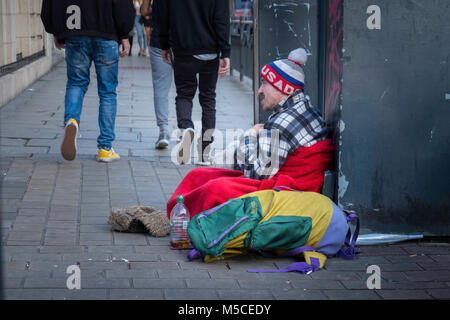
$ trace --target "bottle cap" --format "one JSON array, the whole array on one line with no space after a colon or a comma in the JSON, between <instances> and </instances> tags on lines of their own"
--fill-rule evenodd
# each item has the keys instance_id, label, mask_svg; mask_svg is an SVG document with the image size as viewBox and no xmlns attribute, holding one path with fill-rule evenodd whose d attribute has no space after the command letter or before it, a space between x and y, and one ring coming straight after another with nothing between
<instances>
[{"instance_id":1,"label":"bottle cap","mask_svg":"<svg viewBox=\"0 0 450 320\"><path fill-rule=\"evenodd\" d=\"M178 195L177 199L177 203L184 203L184 199L182 195Z\"/></svg>"}]
</instances>

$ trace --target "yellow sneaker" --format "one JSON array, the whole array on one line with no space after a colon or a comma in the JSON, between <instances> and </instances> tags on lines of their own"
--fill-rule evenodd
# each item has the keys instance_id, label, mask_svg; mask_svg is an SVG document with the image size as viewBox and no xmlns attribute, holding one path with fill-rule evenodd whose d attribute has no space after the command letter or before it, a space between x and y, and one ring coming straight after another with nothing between
<instances>
[{"instance_id":1,"label":"yellow sneaker","mask_svg":"<svg viewBox=\"0 0 450 320\"><path fill-rule=\"evenodd\" d=\"M76 144L78 133L78 131L79 127L77 121L74 119L69 119L69 120L66 124L65 129L65 133L63 141L61 145L61 153L64 159L70 161L74 160L76 156L77 148L77 144Z\"/></svg>"},{"instance_id":2,"label":"yellow sneaker","mask_svg":"<svg viewBox=\"0 0 450 320\"><path fill-rule=\"evenodd\" d=\"M120 159L120 155L114 152L114 149L111 148L111 150L99 149L97 157L97 161L100 162L111 162Z\"/></svg>"}]
</instances>

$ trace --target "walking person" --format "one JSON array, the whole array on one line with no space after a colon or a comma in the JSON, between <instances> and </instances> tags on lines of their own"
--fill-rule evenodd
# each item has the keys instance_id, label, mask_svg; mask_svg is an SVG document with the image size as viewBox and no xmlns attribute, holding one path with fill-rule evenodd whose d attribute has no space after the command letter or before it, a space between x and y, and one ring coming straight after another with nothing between
<instances>
[{"instance_id":1,"label":"walking person","mask_svg":"<svg viewBox=\"0 0 450 320\"><path fill-rule=\"evenodd\" d=\"M165 62L173 66L177 94L176 101L177 124L182 133L181 141L178 145L177 160L179 164L184 164L190 161L190 151L192 142L194 138L194 125L191 118L193 105L192 101L198 87L199 91L199 101L202 108L202 134L198 144L199 164L208 164L209 145L214 141L212 136L216 123L216 87L218 76L224 77L230 68L230 50L229 35L230 29L229 6L228 0L199 0L195 1L177 0L154 0L159 6L157 22L162 51L162 57ZM171 50L169 43L169 31L173 42Z\"/></svg>"},{"instance_id":2,"label":"walking person","mask_svg":"<svg viewBox=\"0 0 450 320\"><path fill-rule=\"evenodd\" d=\"M118 154L113 151L112 144L115 138L115 123L117 104L117 97L116 90L118 83L119 41L123 47L120 57L124 57L129 54L130 45L128 38L134 24L135 12L132 1L126 0L43 0L41 14L42 21L47 32L53 34L55 44L58 49L66 48L67 78L64 119L65 135L61 147L61 151L63 158L70 161L75 159L77 150L76 142L79 128L83 101L90 82L90 65L94 62L97 76L98 92L100 100L98 121L100 130L100 134L97 140L98 153L97 160L101 162L109 162L121 158Z\"/></svg>"},{"instance_id":3,"label":"walking person","mask_svg":"<svg viewBox=\"0 0 450 320\"><path fill-rule=\"evenodd\" d=\"M143 18L140 12L143 0L133 0L133 3L136 11L135 24L136 32L138 37L138 41L140 49L138 53L138 56L146 56L147 43L144 35L143 22L142 20Z\"/></svg>"},{"instance_id":4,"label":"walking person","mask_svg":"<svg viewBox=\"0 0 450 320\"><path fill-rule=\"evenodd\" d=\"M147 47L149 47L150 46L152 30L153 26L152 11L152 6L153 0L149 1L145 1L143 0L143 2L141 8L141 13L143 17L142 22L144 27L146 38L147 43ZM146 15L142 14L142 10L146 10ZM150 53L150 48L149 50L149 55ZM147 2L149 2L148 6Z\"/></svg>"},{"instance_id":5,"label":"walking person","mask_svg":"<svg viewBox=\"0 0 450 320\"><path fill-rule=\"evenodd\" d=\"M150 12L149 7L150 0L143 0L143 3L141 13L144 17L152 13L152 35L150 41L149 49L152 72L154 107L157 120L157 125L159 128L159 136L154 147L157 149L165 149L168 147L170 138L168 123L168 95L173 79L173 70L171 66L163 61L161 51L162 53L158 27L157 28L156 21L158 17L158 4L156 1L152 7L152 12Z\"/></svg>"}]
</instances>

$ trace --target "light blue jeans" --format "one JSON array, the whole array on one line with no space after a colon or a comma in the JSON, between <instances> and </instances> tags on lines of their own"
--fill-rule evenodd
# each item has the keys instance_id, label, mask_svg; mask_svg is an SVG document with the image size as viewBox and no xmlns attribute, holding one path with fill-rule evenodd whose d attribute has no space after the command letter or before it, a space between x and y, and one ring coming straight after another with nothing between
<instances>
[{"instance_id":1,"label":"light blue jeans","mask_svg":"<svg viewBox=\"0 0 450 320\"><path fill-rule=\"evenodd\" d=\"M146 37L144 33L143 25L140 23L141 15L137 15L135 19L135 25L138 38L138 40L139 46L141 50L145 51L147 47L146 40L147 42Z\"/></svg>"},{"instance_id":2,"label":"light blue jeans","mask_svg":"<svg viewBox=\"0 0 450 320\"><path fill-rule=\"evenodd\" d=\"M100 135L97 140L97 147L110 150L115 137L115 123L117 104L117 97L116 90L118 82L119 49L116 41L99 38L83 37L70 37L66 42L67 83L66 88L65 104L64 126L71 117L80 123L83 101L90 82L90 68L93 60L94 61L97 77L98 93L100 101L98 120L100 131Z\"/></svg>"},{"instance_id":3,"label":"light blue jeans","mask_svg":"<svg viewBox=\"0 0 450 320\"><path fill-rule=\"evenodd\" d=\"M152 74L154 95L154 105L157 122L158 127L162 130L168 131L168 94L171 87L172 82L173 78L173 71L172 67L163 61L161 54L161 49L154 47L150 47L150 58L152 70Z\"/></svg>"}]
</instances>

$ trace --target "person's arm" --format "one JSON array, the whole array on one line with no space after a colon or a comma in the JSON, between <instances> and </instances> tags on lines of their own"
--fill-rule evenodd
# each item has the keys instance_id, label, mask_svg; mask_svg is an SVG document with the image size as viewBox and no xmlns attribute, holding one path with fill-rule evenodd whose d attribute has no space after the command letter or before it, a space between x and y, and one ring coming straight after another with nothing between
<instances>
[{"instance_id":1,"label":"person's arm","mask_svg":"<svg viewBox=\"0 0 450 320\"><path fill-rule=\"evenodd\" d=\"M289 144L283 137L277 129L264 129L262 125L257 125L250 129L241 137L239 146L237 150L236 159L236 167L244 172L245 177L253 179L269 179L276 174L284 163L288 155L289 149Z\"/></svg>"},{"instance_id":2,"label":"person's arm","mask_svg":"<svg viewBox=\"0 0 450 320\"><path fill-rule=\"evenodd\" d=\"M162 52L161 50L161 54L163 61L171 65L174 58L172 51L170 48L169 40L170 18L170 0L153 0L153 15L156 20L156 26L159 32L159 36Z\"/></svg>"},{"instance_id":3,"label":"person's arm","mask_svg":"<svg viewBox=\"0 0 450 320\"><path fill-rule=\"evenodd\" d=\"M133 28L136 15L136 12L132 1L128 0L113 0L113 13L116 29L118 31L118 35L120 40L127 39L130 32Z\"/></svg>"},{"instance_id":4,"label":"person's arm","mask_svg":"<svg viewBox=\"0 0 450 320\"><path fill-rule=\"evenodd\" d=\"M43 0L42 4L41 13L41 20L44 26L46 32L54 35L53 21L52 16L53 12L52 11L52 0ZM59 42L56 36L54 36L54 43L56 48L60 50L65 48L65 44Z\"/></svg>"},{"instance_id":5,"label":"person's arm","mask_svg":"<svg viewBox=\"0 0 450 320\"><path fill-rule=\"evenodd\" d=\"M157 16L157 25L159 32L160 41L162 50L170 50L169 40L170 18L170 0L154 0L153 9L154 14Z\"/></svg>"},{"instance_id":6,"label":"person's arm","mask_svg":"<svg viewBox=\"0 0 450 320\"><path fill-rule=\"evenodd\" d=\"M230 66L230 62L231 46L229 41L230 37L230 20L228 2L227 0L216 0L214 19L213 24L217 37L218 44L220 51L219 77L224 77L229 70Z\"/></svg>"},{"instance_id":7,"label":"person's arm","mask_svg":"<svg viewBox=\"0 0 450 320\"><path fill-rule=\"evenodd\" d=\"M41 20L44 26L46 32L52 34L54 33L52 19L52 0L43 0L42 4L41 13Z\"/></svg>"},{"instance_id":8,"label":"person's arm","mask_svg":"<svg viewBox=\"0 0 450 320\"><path fill-rule=\"evenodd\" d=\"M220 58L230 58L231 50L231 46L229 41L230 39L230 25L229 4L229 0L216 0L215 12L214 17L213 26L215 30L217 37L218 45L221 54Z\"/></svg>"}]
</instances>

